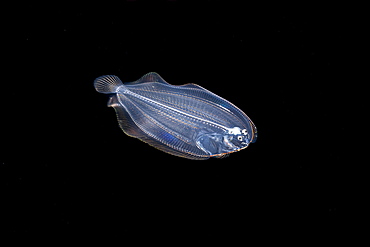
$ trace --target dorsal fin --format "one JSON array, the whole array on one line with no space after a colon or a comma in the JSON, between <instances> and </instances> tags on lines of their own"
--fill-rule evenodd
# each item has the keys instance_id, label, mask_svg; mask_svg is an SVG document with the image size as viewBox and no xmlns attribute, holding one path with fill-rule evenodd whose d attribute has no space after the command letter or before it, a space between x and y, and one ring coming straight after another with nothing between
<instances>
[{"instance_id":1,"label":"dorsal fin","mask_svg":"<svg viewBox=\"0 0 370 247\"><path fill-rule=\"evenodd\" d=\"M157 82L165 84L170 84L166 82L160 75L155 72L151 72L149 73L148 73L143 76L138 80L133 82L125 83L126 85L130 85L143 83L150 82Z\"/></svg>"}]
</instances>

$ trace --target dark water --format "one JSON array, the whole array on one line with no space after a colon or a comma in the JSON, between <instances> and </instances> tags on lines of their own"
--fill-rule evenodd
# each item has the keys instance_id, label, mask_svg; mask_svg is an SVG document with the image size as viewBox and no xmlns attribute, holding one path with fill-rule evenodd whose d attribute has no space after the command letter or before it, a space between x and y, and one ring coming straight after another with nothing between
<instances>
[{"instance_id":1,"label":"dark water","mask_svg":"<svg viewBox=\"0 0 370 247\"><path fill-rule=\"evenodd\" d=\"M138 242L148 240L200 243L232 239L247 244L249 239L268 241L275 239L293 241L293 237L331 236L336 234L346 213L343 201L348 192L346 141L351 130L343 113L348 107L342 100L346 93L339 82L343 75L338 66L342 53L338 53L338 40L346 34L334 16L324 10L303 11L298 5L295 11L287 11L284 6L252 7L245 9L242 5L210 1L194 4L177 1L163 1L147 3L140 1L123 1L118 5L94 5L49 6L47 11L40 13L39 6L22 6L27 14L19 14L20 24L12 38L19 42L14 50L17 59L11 62L14 77L10 84L4 85L3 151L1 157L1 189L3 194L4 224L9 232L24 233L42 232L50 234L92 236L97 235L119 237L124 244L135 238ZM172 84L196 83L229 100L246 112L258 127L258 140L248 148L227 158L193 161L170 156L124 134L118 126L113 109L106 106L108 98L93 89L93 79L104 74L115 74L125 81L133 81L154 70Z\"/></svg>"}]
</instances>

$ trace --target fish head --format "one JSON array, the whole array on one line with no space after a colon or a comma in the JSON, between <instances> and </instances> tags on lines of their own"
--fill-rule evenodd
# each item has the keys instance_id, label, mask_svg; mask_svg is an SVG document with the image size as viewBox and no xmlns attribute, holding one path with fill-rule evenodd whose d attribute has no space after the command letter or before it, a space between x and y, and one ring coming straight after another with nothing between
<instances>
[{"instance_id":1,"label":"fish head","mask_svg":"<svg viewBox=\"0 0 370 247\"><path fill-rule=\"evenodd\" d=\"M250 141L248 137L248 135L244 134L240 133L242 134L228 134L224 135L223 140L223 148L226 152L226 150L233 151L239 150L245 148L249 145Z\"/></svg>"},{"instance_id":2,"label":"fish head","mask_svg":"<svg viewBox=\"0 0 370 247\"><path fill-rule=\"evenodd\" d=\"M216 155L229 153L237 151L242 149L248 147L250 140L248 133L246 131L239 128L233 128L221 133L207 133L199 136L196 142L197 146L202 150L211 155Z\"/></svg>"}]
</instances>

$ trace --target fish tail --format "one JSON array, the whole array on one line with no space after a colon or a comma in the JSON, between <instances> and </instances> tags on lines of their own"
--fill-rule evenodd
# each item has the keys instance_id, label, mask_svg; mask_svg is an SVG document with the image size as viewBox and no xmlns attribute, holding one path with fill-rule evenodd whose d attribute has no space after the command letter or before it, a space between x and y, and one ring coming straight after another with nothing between
<instances>
[{"instance_id":1,"label":"fish tail","mask_svg":"<svg viewBox=\"0 0 370 247\"><path fill-rule=\"evenodd\" d=\"M117 76L113 75L103 75L105 76L101 76L95 79L94 84L95 89L100 93L110 94L111 93L115 93L118 87L122 86L123 84L122 82Z\"/></svg>"}]
</instances>

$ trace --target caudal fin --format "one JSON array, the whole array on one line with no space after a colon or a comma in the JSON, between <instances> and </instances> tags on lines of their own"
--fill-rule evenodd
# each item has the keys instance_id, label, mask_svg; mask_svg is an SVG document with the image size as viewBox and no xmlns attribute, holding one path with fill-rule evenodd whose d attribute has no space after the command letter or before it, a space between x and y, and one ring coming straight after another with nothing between
<instances>
[{"instance_id":1,"label":"caudal fin","mask_svg":"<svg viewBox=\"0 0 370 247\"><path fill-rule=\"evenodd\" d=\"M122 85L124 84L122 82L117 76L113 75L103 75L105 76L101 76L95 79L94 84L95 89L100 93L110 94L111 93L115 93L117 88Z\"/></svg>"}]
</instances>

